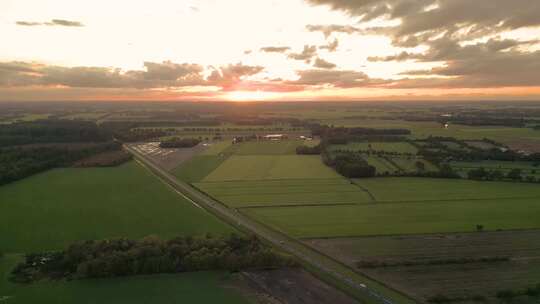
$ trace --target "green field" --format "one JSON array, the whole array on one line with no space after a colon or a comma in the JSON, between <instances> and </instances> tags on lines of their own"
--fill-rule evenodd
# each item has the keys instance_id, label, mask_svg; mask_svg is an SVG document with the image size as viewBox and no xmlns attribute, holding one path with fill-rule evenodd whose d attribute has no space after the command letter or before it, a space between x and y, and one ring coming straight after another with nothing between
<instances>
[{"instance_id":1,"label":"green field","mask_svg":"<svg viewBox=\"0 0 540 304\"><path fill-rule=\"evenodd\" d=\"M392 174L396 173L400 170L399 169L391 163L389 162L385 159L381 157L370 155L362 155L362 156L368 163L370 165L376 168L376 174L379 175Z\"/></svg>"},{"instance_id":2,"label":"green field","mask_svg":"<svg viewBox=\"0 0 540 304\"><path fill-rule=\"evenodd\" d=\"M389 203L362 205L318 206L260 208L242 209L250 216L272 226L293 236L302 238L383 235L433 233L458 232L474 232L477 224L483 225L485 230L510 229L525 229L540 228L540 204L538 199L507 199L482 201L464 200L451 202L431 201L411 203Z\"/></svg>"},{"instance_id":3,"label":"green field","mask_svg":"<svg viewBox=\"0 0 540 304\"><path fill-rule=\"evenodd\" d=\"M225 161L215 170L202 180L206 182L219 181L254 180L281 179L308 179L313 178L318 179L339 178L340 176L332 169L324 165L319 156L280 155L251 155L247 156L232 156Z\"/></svg>"},{"instance_id":4,"label":"green field","mask_svg":"<svg viewBox=\"0 0 540 304\"><path fill-rule=\"evenodd\" d=\"M224 152L224 150L225 150L231 146L232 142L233 141L228 140L224 140L224 141L217 142L215 143L211 143L207 149L200 154L203 155L218 155Z\"/></svg>"},{"instance_id":5,"label":"green field","mask_svg":"<svg viewBox=\"0 0 540 304\"><path fill-rule=\"evenodd\" d=\"M536 184L501 182L488 182L453 179L440 179L418 178L398 177L400 178L387 178L361 179L355 180L356 183L369 190L372 195L380 202L395 202L448 200L479 199L487 199L536 198L540 201L540 187Z\"/></svg>"},{"instance_id":6,"label":"green field","mask_svg":"<svg viewBox=\"0 0 540 304\"><path fill-rule=\"evenodd\" d=\"M157 235L166 238L183 235L203 234L209 232L219 234L233 232L230 227L183 199L148 171L133 161L114 168L70 169L57 169L33 176L17 182L0 187L0 230L2 234L0 241L1 251L15 253L59 249L77 240L121 237L139 238L150 235Z\"/></svg>"},{"instance_id":7,"label":"green field","mask_svg":"<svg viewBox=\"0 0 540 304\"><path fill-rule=\"evenodd\" d=\"M418 151L416 147L407 142L353 142L345 145L332 145L330 148L331 151L341 150L352 151L376 151L393 152L403 154L416 154Z\"/></svg>"},{"instance_id":8,"label":"green field","mask_svg":"<svg viewBox=\"0 0 540 304\"><path fill-rule=\"evenodd\" d=\"M283 141L253 141L245 142L234 145L233 149L235 155L275 155L292 154L296 154L296 148L304 142L297 140L285 140Z\"/></svg>"},{"instance_id":9,"label":"green field","mask_svg":"<svg viewBox=\"0 0 540 304\"><path fill-rule=\"evenodd\" d=\"M227 156L209 155L197 155L183 163L179 167L175 168L172 172L176 177L185 182L191 183L200 181L222 164L227 158Z\"/></svg>"},{"instance_id":10,"label":"green field","mask_svg":"<svg viewBox=\"0 0 540 304\"><path fill-rule=\"evenodd\" d=\"M140 276L123 278L63 281L41 282L28 285L12 284L6 281L10 271L19 260L19 256L9 255L0 258L0 302L19 304L92 304L96 303L105 304L139 304L162 303L213 303L236 304L247 304L252 302L243 297L239 291L229 286L233 280L230 274L221 272L206 272L186 273L175 275Z\"/></svg>"},{"instance_id":11,"label":"green field","mask_svg":"<svg viewBox=\"0 0 540 304\"><path fill-rule=\"evenodd\" d=\"M392 156L391 161L399 167L402 171L410 173L413 172L418 172L418 169L416 165L416 162L420 162L424 164L424 171L437 171L437 167L428 161L423 159L398 157L393 157Z\"/></svg>"},{"instance_id":12,"label":"green field","mask_svg":"<svg viewBox=\"0 0 540 304\"><path fill-rule=\"evenodd\" d=\"M239 208L253 206L300 205L335 204L363 204L373 202L368 194L357 186L351 184L347 179L322 179L288 180L252 181L222 182L212 182L195 184L198 188L231 207Z\"/></svg>"}]
</instances>

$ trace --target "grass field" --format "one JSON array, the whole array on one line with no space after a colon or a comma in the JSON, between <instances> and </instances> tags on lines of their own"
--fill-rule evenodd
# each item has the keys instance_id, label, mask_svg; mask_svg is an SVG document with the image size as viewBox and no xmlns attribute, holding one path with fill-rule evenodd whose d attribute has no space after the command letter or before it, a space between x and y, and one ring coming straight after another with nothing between
<instances>
[{"instance_id":1,"label":"grass field","mask_svg":"<svg viewBox=\"0 0 540 304\"><path fill-rule=\"evenodd\" d=\"M0 230L2 234L0 241L0 251L11 253L59 249L77 240L123 237L138 238L150 235L158 235L166 238L182 235L202 234L209 232L218 234L233 232L230 227L183 199L150 173L135 162L130 162L119 167L111 168L71 169L57 169L33 176L20 181L0 187Z\"/></svg>"},{"instance_id":2,"label":"grass field","mask_svg":"<svg viewBox=\"0 0 540 304\"><path fill-rule=\"evenodd\" d=\"M231 207L241 208L241 207L290 205L345 204L359 204L370 203L371 199L367 193L345 179L309 179L303 180L298 180L245 181L237 182L212 182L195 184L198 188Z\"/></svg>"},{"instance_id":3,"label":"grass field","mask_svg":"<svg viewBox=\"0 0 540 304\"><path fill-rule=\"evenodd\" d=\"M171 275L140 276L124 278L64 281L42 282L29 285L11 284L7 280L10 271L19 260L19 256L9 255L0 259L0 302L22 304L31 304L35 303L46 304L92 304L96 303L105 304L138 304L161 303L213 303L236 304L247 304L252 302L242 296L240 292L229 286L233 280L230 274L221 272L200 272Z\"/></svg>"},{"instance_id":4,"label":"grass field","mask_svg":"<svg viewBox=\"0 0 540 304\"><path fill-rule=\"evenodd\" d=\"M393 152L403 154L416 154L418 151L416 147L407 142L354 142L344 145L332 145L330 149L333 150L363 151L368 151L368 150L389 152Z\"/></svg>"},{"instance_id":5,"label":"grass field","mask_svg":"<svg viewBox=\"0 0 540 304\"><path fill-rule=\"evenodd\" d=\"M422 301L439 294L453 297L481 295L490 298L490 303L500 303L494 297L498 291L507 289L520 290L534 285L540 276L540 230L493 232L437 235L438 236L422 235L391 237L345 238L333 239L308 239L306 243L373 277ZM417 262L426 263L439 260L483 257L508 257L512 260L493 263L479 263L444 265L430 265L396 266L380 268L357 268L356 262L362 260L388 262ZM529 299L531 303L535 303L534 299ZM528 303L515 301L511 303Z\"/></svg>"},{"instance_id":6,"label":"grass field","mask_svg":"<svg viewBox=\"0 0 540 304\"><path fill-rule=\"evenodd\" d=\"M416 162L420 162L424 164L425 171L437 171L437 167L428 161L423 159L410 158L398 157L393 157L392 156L391 161L399 167L402 171L410 173L418 172L418 169L416 165Z\"/></svg>"},{"instance_id":7,"label":"grass field","mask_svg":"<svg viewBox=\"0 0 540 304\"><path fill-rule=\"evenodd\" d=\"M355 180L356 183L369 190L372 195L380 202L405 202L446 200L483 199L488 199L535 198L540 201L540 187L536 184L501 182L487 182L453 179L438 179L398 177L400 178L361 179Z\"/></svg>"},{"instance_id":8,"label":"grass field","mask_svg":"<svg viewBox=\"0 0 540 304\"><path fill-rule=\"evenodd\" d=\"M519 229L540 228L540 204L537 199L508 199L483 201L465 200L450 202L431 201L411 203L388 203L364 205L318 206L262 208L242 209L249 215L276 228L288 233L293 236L303 238L349 236L407 234L458 232L466 232L475 231L477 224L484 225L485 230L508 229Z\"/></svg>"},{"instance_id":9,"label":"grass field","mask_svg":"<svg viewBox=\"0 0 540 304\"><path fill-rule=\"evenodd\" d=\"M279 179L308 179L313 178L318 179L339 178L340 176L330 168L324 165L319 156L280 155L262 155L236 156L236 155L229 158L215 170L202 180L206 182L219 181L252 180Z\"/></svg>"},{"instance_id":10,"label":"grass field","mask_svg":"<svg viewBox=\"0 0 540 304\"><path fill-rule=\"evenodd\" d=\"M172 173L178 178L183 181L189 183L198 182L205 178L209 174L223 163L227 158L227 156L209 155L197 155L183 163L178 167L174 169Z\"/></svg>"},{"instance_id":11,"label":"grass field","mask_svg":"<svg viewBox=\"0 0 540 304\"><path fill-rule=\"evenodd\" d=\"M228 140L218 142L210 144L209 148L202 152L201 155L218 155L222 153L228 148L232 145L232 141Z\"/></svg>"},{"instance_id":12,"label":"grass field","mask_svg":"<svg viewBox=\"0 0 540 304\"><path fill-rule=\"evenodd\" d=\"M285 140L283 141L255 141L245 142L234 145L233 150L235 155L275 155L292 154L296 154L296 148L304 143L299 140Z\"/></svg>"},{"instance_id":13,"label":"grass field","mask_svg":"<svg viewBox=\"0 0 540 304\"><path fill-rule=\"evenodd\" d=\"M368 164L376 168L376 174L378 175L393 174L399 171L399 169L391 163L389 162L385 159L381 157L370 155L365 155L361 156L368 162Z\"/></svg>"}]
</instances>

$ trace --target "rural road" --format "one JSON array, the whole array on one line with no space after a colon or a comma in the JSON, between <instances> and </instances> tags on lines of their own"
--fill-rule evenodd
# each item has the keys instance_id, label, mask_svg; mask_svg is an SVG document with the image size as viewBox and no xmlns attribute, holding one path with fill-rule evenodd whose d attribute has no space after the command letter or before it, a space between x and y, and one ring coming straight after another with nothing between
<instances>
[{"instance_id":1,"label":"rural road","mask_svg":"<svg viewBox=\"0 0 540 304\"><path fill-rule=\"evenodd\" d=\"M245 216L236 210L229 208L203 193L195 189L188 184L178 180L178 179L164 170L147 157L134 149L130 145L124 144L125 149L133 154L137 160L138 160L155 174L177 191L181 195L196 205L219 217L225 221L254 234L261 238L266 240L278 248L293 255L337 280L358 291L362 296L363 303L402 304L399 302L395 302L383 296L375 290L371 289L360 275L352 271L345 266L314 250L306 246L284 234L269 228Z\"/></svg>"}]
</instances>

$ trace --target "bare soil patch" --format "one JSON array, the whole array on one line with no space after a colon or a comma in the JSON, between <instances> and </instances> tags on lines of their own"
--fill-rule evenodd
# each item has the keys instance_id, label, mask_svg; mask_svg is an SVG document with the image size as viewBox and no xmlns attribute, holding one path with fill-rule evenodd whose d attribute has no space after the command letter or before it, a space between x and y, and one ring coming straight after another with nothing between
<instances>
[{"instance_id":1,"label":"bare soil patch","mask_svg":"<svg viewBox=\"0 0 540 304\"><path fill-rule=\"evenodd\" d=\"M111 151L103 153L98 154L78 161L74 164L74 167L108 167L117 166L126 162L132 159L132 155L127 152L123 150L117 151Z\"/></svg>"},{"instance_id":2,"label":"bare soil patch","mask_svg":"<svg viewBox=\"0 0 540 304\"><path fill-rule=\"evenodd\" d=\"M520 290L540 284L540 230L510 231L455 234L399 236L325 239L312 239L304 241L309 245L342 262L354 269L378 280L406 294L423 303L433 296L442 295L449 297L465 297L482 296L486 298L487 303L497 303L496 293L502 290ZM374 261L398 266L359 267L359 261ZM508 260L493 262L480 262L482 257L508 257ZM479 261L459 263L464 259L476 259ZM445 263L440 261L450 261Z\"/></svg>"},{"instance_id":3,"label":"bare soil patch","mask_svg":"<svg viewBox=\"0 0 540 304\"><path fill-rule=\"evenodd\" d=\"M285 304L302 304L306 303L315 304L326 304L331 303L350 304L357 303L356 301L340 291L319 280L309 273L301 269L277 269L275 270L249 271L241 273L251 282L252 287L269 295L280 303Z\"/></svg>"}]
</instances>

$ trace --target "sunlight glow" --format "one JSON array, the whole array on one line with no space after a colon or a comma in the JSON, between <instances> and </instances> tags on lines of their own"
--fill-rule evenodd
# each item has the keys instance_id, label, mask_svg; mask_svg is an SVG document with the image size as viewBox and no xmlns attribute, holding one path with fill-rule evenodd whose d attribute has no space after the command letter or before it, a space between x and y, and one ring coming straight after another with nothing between
<instances>
[{"instance_id":1,"label":"sunlight glow","mask_svg":"<svg viewBox=\"0 0 540 304\"><path fill-rule=\"evenodd\" d=\"M227 93L226 98L227 99L231 101L241 102L256 101L260 101L273 99L279 97L279 93L272 92L258 91L235 91Z\"/></svg>"}]
</instances>

